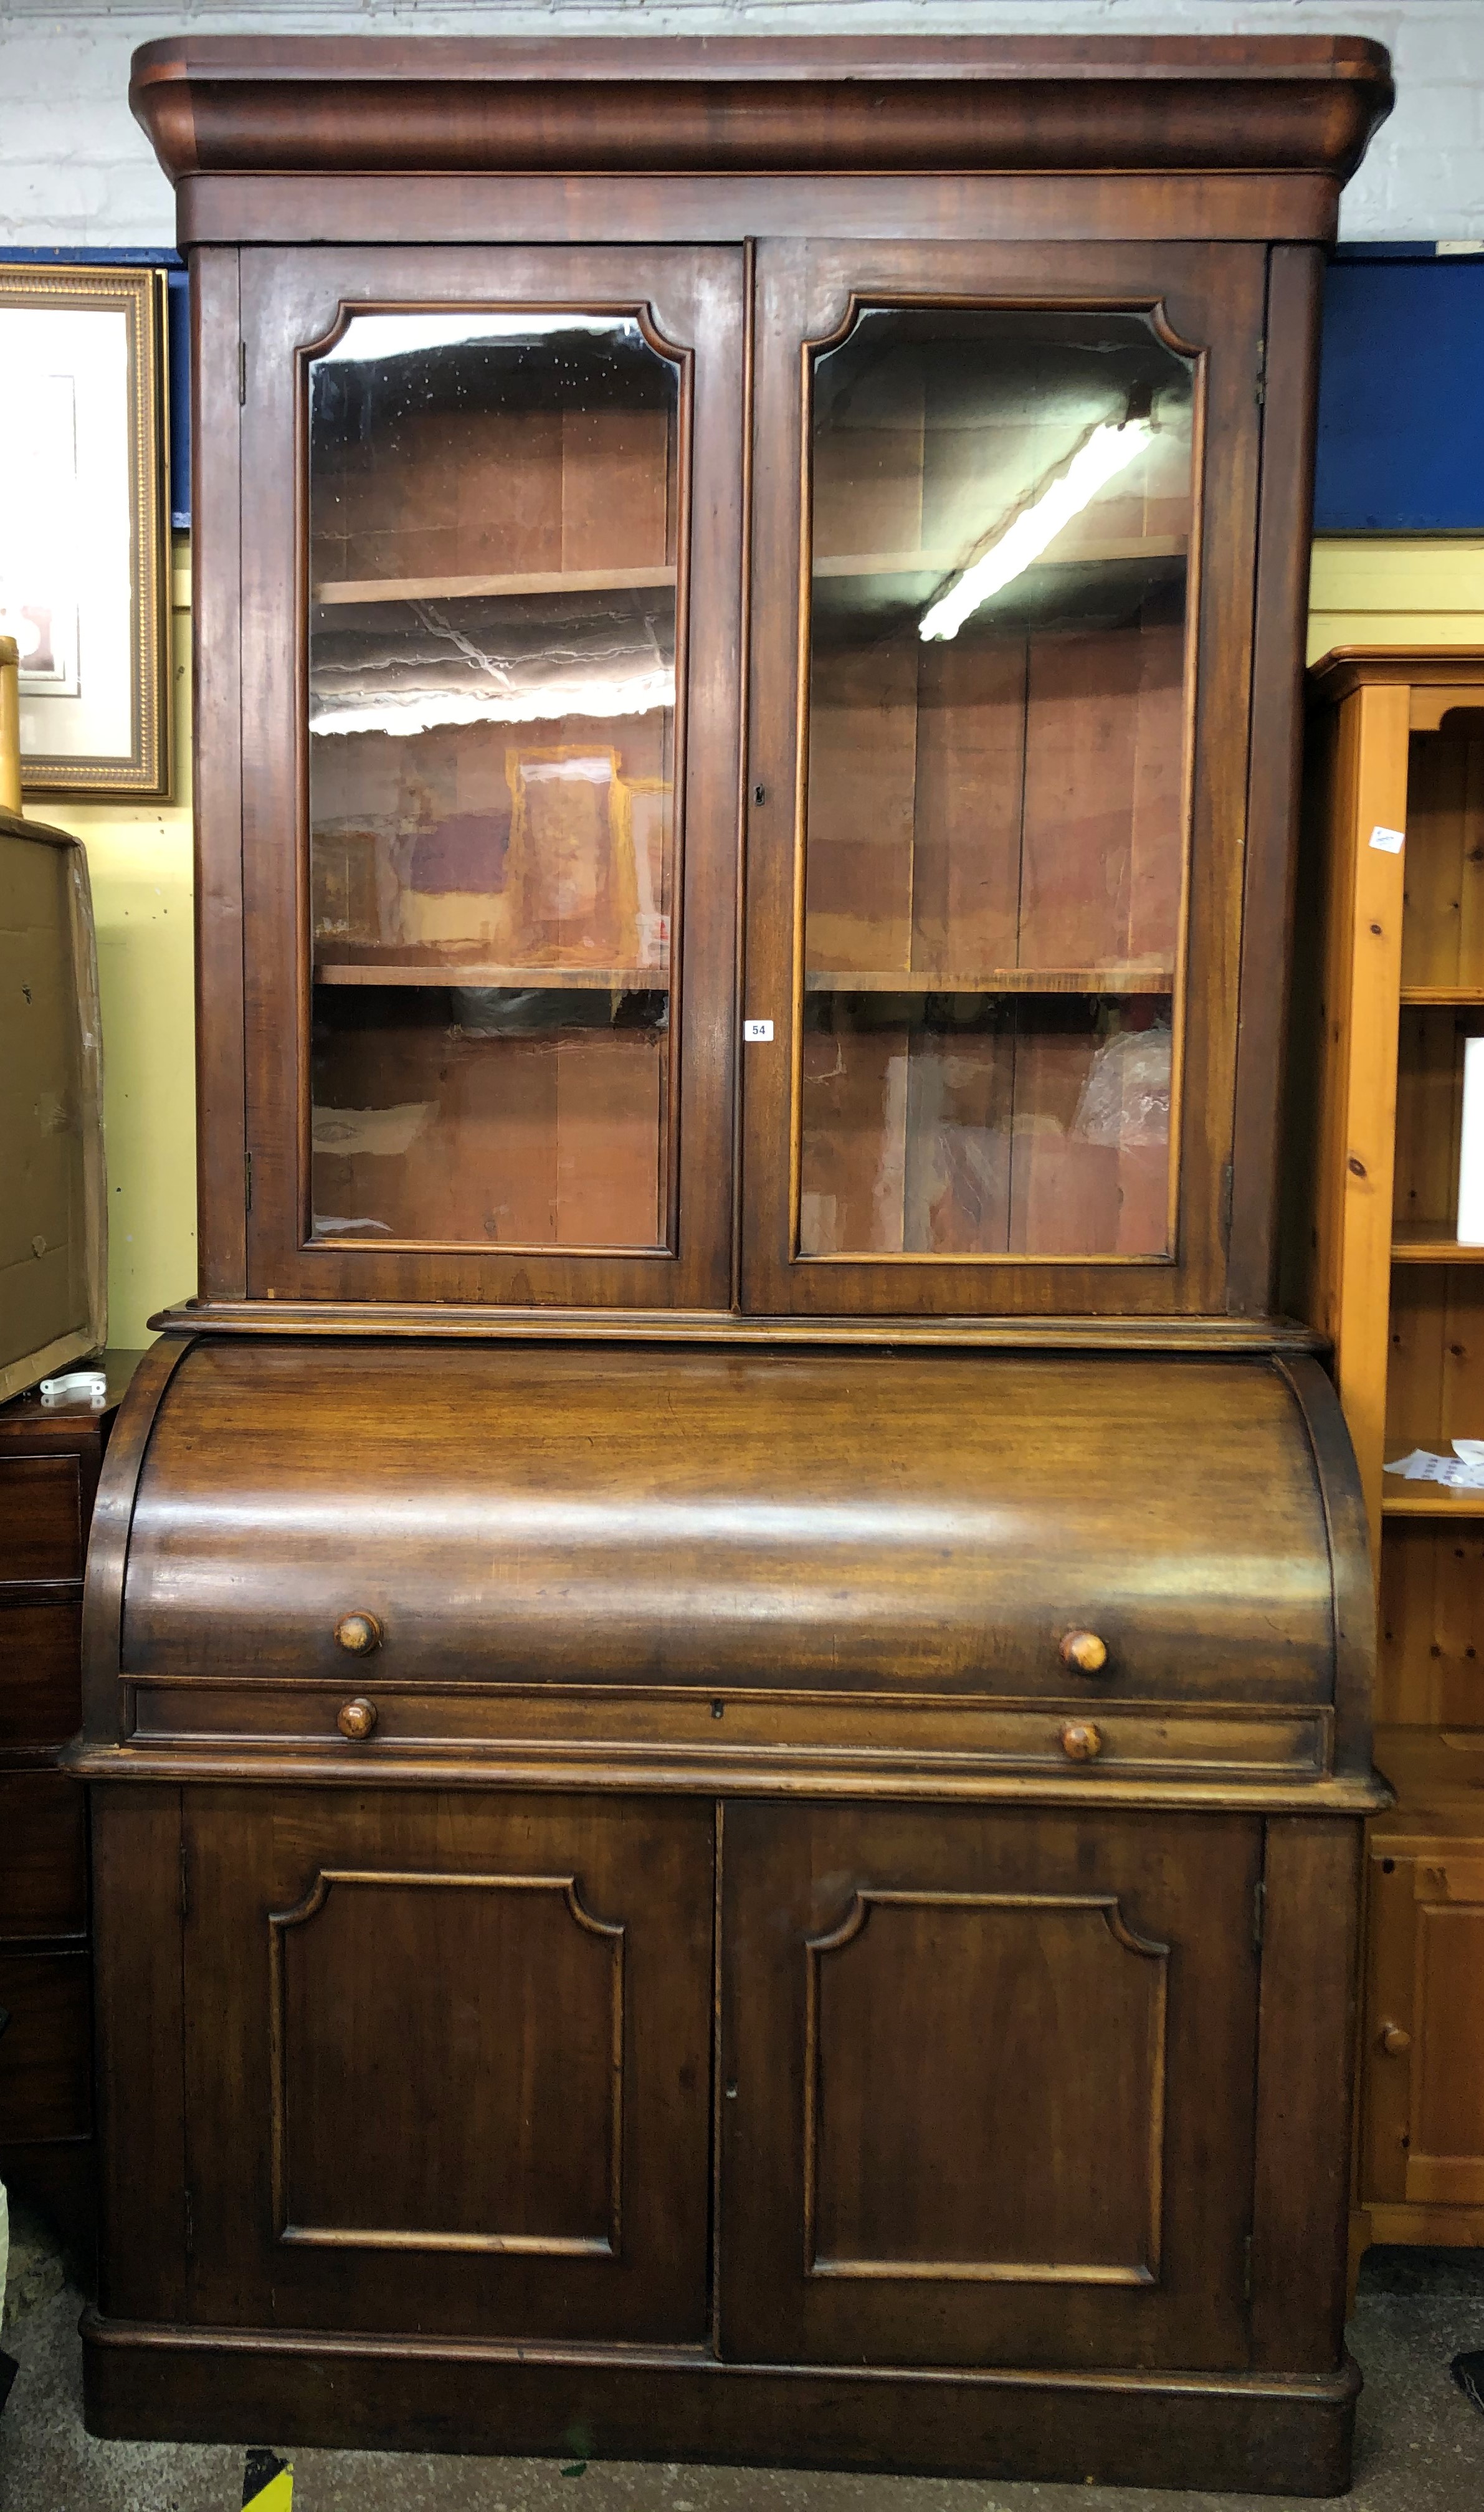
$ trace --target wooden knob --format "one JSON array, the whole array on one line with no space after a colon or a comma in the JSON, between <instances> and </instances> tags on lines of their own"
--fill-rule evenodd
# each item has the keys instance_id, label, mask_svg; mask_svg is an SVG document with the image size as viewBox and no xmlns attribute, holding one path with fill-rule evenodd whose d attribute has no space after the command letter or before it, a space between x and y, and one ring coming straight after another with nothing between
<instances>
[{"instance_id":1,"label":"wooden knob","mask_svg":"<svg viewBox=\"0 0 1484 2512\"><path fill-rule=\"evenodd\" d=\"M1409 2031L1395 2023L1386 2023L1382 2027L1379 2037L1381 2049L1387 2055L1396 2056L1410 2050L1412 2037Z\"/></svg>"},{"instance_id":2,"label":"wooden knob","mask_svg":"<svg viewBox=\"0 0 1484 2512\"><path fill-rule=\"evenodd\" d=\"M343 1736L352 1741L363 1741L370 1737L376 1726L378 1713L374 1705L366 1697L356 1697L346 1702L337 1713L337 1725Z\"/></svg>"},{"instance_id":3,"label":"wooden knob","mask_svg":"<svg viewBox=\"0 0 1484 2512\"><path fill-rule=\"evenodd\" d=\"M1093 1675L1102 1671L1108 1664L1108 1650L1104 1641L1095 1633L1084 1630L1074 1630L1067 1633L1060 1642L1059 1654L1064 1665L1081 1674Z\"/></svg>"},{"instance_id":4,"label":"wooden knob","mask_svg":"<svg viewBox=\"0 0 1484 2512\"><path fill-rule=\"evenodd\" d=\"M338 1644L349 1653L361 1656L369 1655L378 1648L382 1639L382 1629L376 1617L368 1613L353 1612L342 1616L335 1626L334 1636Z\"/></svg>"},{"instance_id":5,"label":"wooden knob","mask_svg":"<svg viewBox=\"0 0 1484 2512\"><path fill-rule=\"evenodd\" d=\"M1077 1721L1070 1721L1063 1724L1060 1730L1060 1741L1064 1751L1069 1758L1079 1761L1093 1760L1101 1753L1103 1741L1099 1729L1094 1725Z\"/></svg>"}]
</instances>

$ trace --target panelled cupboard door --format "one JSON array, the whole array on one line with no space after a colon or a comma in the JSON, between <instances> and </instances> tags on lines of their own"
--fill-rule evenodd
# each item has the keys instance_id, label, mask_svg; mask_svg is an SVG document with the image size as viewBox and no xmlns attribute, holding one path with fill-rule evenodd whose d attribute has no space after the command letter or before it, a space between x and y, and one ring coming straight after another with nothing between
<instances>
[{"instance_id":1,"label":"panelled cupboard door","mask_svg":"<svg viewBox=\"0 0 1484 2512\"><path fill-rule=\"evenodd\" d=\"M1440 1839L1416 1857L1393 1858L1377 1841L1371 1859L1369 2041L1365 2083L1364 2203L1484 2208L1484 2019L1477 1990L1484 1963L1484 1838Z\"/></svg>"},{"instance_id":2,"label":"panelled cupboard door","mask_svg":"<svg viewBox=\"0 0 1484 2512\"><path fill-rule=\"evenodd\" d=\"M202 2323L678 2342L702 2340L706 2328L713 1824L710 1806L326 1790L278 1795L259 1790L185 1792L185 2120L193 2218L188 2317Z\"/></svg>"},{"instance_id":3,"label":"panelled cupboard door","mask_svg":"<svg viewBox=\"0 0 1484 2512\"><path fill-rule=\"evenodd\" d=\"M722 2351L733 2360L1240 2370L1248 2353L1244 2245L1250 2231L1258 1965L1253 1927L1262 1825L1242 1817L785 1807L759 1803L726 1807L722 1858L723 1995L720 2257Z\"/></svg>"},{"instance_id":4,"label":"panelled cupboard door","mask_svg":"<svg viewBox=\"0 0 1484 2512\"><path fill-rule=\"evenodd\" d=\"M763 242L758 254L744 1073L746 1304L764 1311L1157 1313L1224 1308L1225 1207L1231 1153L1266 270L1262 247Z\"/></svg>"},{"instance_id":5,"label":"panelled cupboard door","mask_svg":"<svg viewBox=\"0 0 1484 2512\"><path fill-rule=\"evenodd\" d=\"M242 254L242 742L250 1295L509 1304L724 1306L729 1295L744 308L739 250L405 249Z\"/></svg>"}]
</instances>

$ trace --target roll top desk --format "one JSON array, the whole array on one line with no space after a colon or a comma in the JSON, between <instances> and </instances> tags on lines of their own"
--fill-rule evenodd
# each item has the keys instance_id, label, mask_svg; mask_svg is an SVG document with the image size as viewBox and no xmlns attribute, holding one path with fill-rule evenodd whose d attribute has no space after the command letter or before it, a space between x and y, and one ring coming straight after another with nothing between
<instances>
[{"instance_id":1,"label":"roll top desk","mask_svg":"<svg viewBox=\"0 0 1484 2512\"><path fill-rule=\"evenodd\" d=\"M134 102L176 184L195 300L202 1286L144 1361L109 1450L91 1556L86 1636L104 2191L103 2287L87 2326L89 2417L106 2433L729 2458L1334 2492L1346 2485L1355 2378L1342 2337L1355 1880L1370 1769L1371 1584L1355 1468L1315 1338L1272 1315L1271 1282L1318 286L1338 190L1390 95L1377 48L1334 37L1276 42L157 43L136 57Z\"/></svg>"}]
</instances>

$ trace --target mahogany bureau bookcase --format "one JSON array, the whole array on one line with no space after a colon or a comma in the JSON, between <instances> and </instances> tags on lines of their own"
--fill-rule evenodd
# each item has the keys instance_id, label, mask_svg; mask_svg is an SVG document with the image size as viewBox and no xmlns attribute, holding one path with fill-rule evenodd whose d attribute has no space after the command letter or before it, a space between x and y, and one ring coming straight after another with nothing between
<instances>
[{"instance_id":1,"label":"mahogany bureau bookcase","mask_svg":"<svg viewBox=\"0 0 1484 2512\"><path fill-rule=\"evenodd\" d=\"M176 188L195 316L202 1285L142 1366L109 1451L90 1569L83 1776L93 1796L104 2268L87 2337L89 2418L108 2433L793 2461L1325 2492L1347 2485L1355 2377L1342 2341L1356 1880L1370 1766L1371 1585L1356 1471L1314 1333L1275 1317L1271 1289L1318 293L1339 189L1390 98L1384 53L1334 37L1273 42L161 42L137 55L133 99Z\"/></svg>"}]
</instances>

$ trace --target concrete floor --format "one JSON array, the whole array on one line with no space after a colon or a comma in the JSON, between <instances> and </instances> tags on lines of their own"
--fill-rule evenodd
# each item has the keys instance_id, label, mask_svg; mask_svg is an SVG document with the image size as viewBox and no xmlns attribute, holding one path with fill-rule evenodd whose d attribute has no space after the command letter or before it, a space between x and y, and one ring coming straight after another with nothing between
<instances>
[{"instance_id":1,"label":"concrete floor","mask_svg":"<svg viewBox=\"0 0 1484 2512\"><path fill-rule=\"evenodd\" d=\"M294 2512L1280 2512L1298 2499L700 2467L607 2463L565 2472L558 2462L303 2451L293 2453ZM1484 2254L1389 2253L1369 2257L1350 2335L1364 2376L1351 2512L1484 2512L1484 2419L1451 2381L1449 2359L1461 2349L1484 2347ZM101 2443L86 2436L81 2421L77 2294L41 2228L23 2218L16 2229L3 2344L21 2366L0 2425L0 2500L5 2512L240 2512L245 2456L243 2448Z\"/></svg>"}]
</instances>

